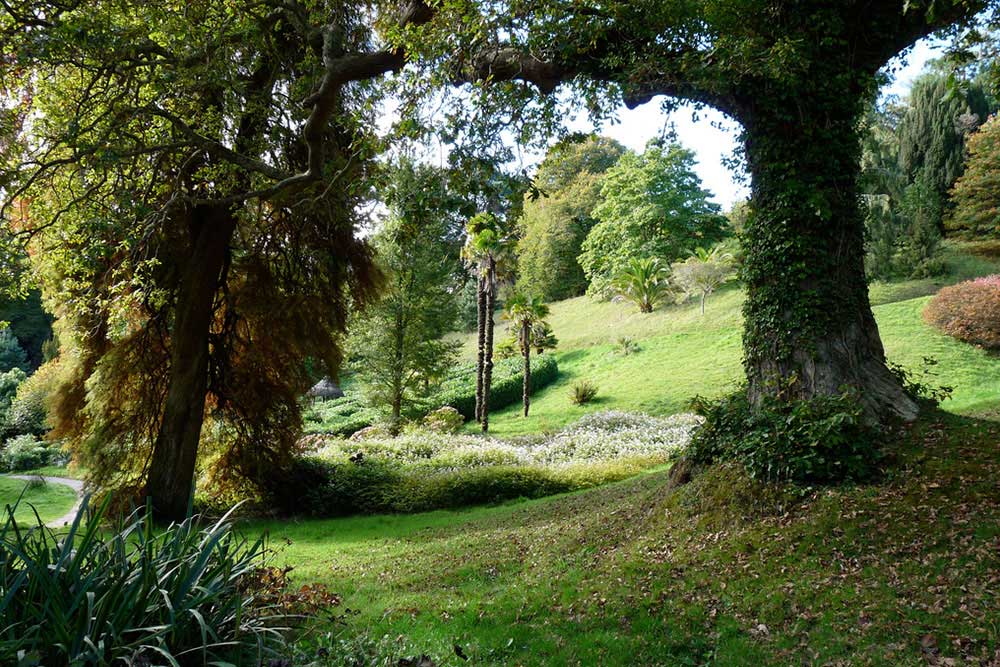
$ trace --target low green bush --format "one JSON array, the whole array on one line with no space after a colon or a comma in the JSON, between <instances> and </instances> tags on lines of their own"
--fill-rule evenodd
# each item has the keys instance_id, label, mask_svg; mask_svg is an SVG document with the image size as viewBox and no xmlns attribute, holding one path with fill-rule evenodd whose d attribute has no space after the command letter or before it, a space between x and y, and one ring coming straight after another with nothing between
<instances>
[{"instance_id":1,"label":"low green bush","mask_svg":"<svg viewBox=\"0 0 1000 667\"><path fill-rule=\"evenodd\" d=\"M496 503L522 498L536 498L595 486L627 478L660 461L638 456L618 461L560 466L532 465L495 465L434 471L363 459L358 462L332 463L312 457L297 459L286 481L298 484L296 494L275 494L269 500L281 514L338 517L358 514L409 513Z\"/></svg>"},{"instance_id":2,"label":"low green bush","mask_svg":"<svg viewBox=\"0 0 1000 667\"><path fill-rule=\"evenodd\" d=\"M523 396L523 360L519 357L498 360L494 366L490 396L490 410L497 410L521 401ZM467 420L475 417L475 398L476 376L474 366L464 367L453 373L440 392L429 400L433 407L448 406L456 408ZM532 362L531 382L533 391L541 390L556 380L558 376L558 365L553 354L543 354L534 358Z\"/></svg>"},{"instance_id":3,"label":"low green bush","mask_svg":"<svg viewBox=\"0 0 1000 667\"><path fill-rule=\"evenodd\" d=\"M348 436L378 421L379 416L377 412L366 404L361 396L355 394L332 400L317 400L305 412L305 433L321 433L342 436Z\"/></svg>"},{"instance_id":4,"label":"low green bush","mask_svg":"<svg viewBox=\"0 0 1000 667\"><path fill-rule=\"evenodd\" d=\"M0 639L2 663L30 667L46 665L76 665L98 667L117 665L173 665L177 667L212 664L258 665L281 659L287 648L283 631L299 620L288 612L287 581L267 567L263 541L250 542L234 535L226 518L203 530L193 519L155 530L147 513L139 511L109 524L106 503L90 514L86 503L66 534L58 534L41 525L17 525L11 509L0 523Z\"/></svg>"},{"instance_id":5,"label":"low green bush","mask_svg":"<svg viewBox=\"0 0 1000 667\"><path fill-rule=\"evenodd\" d=\"M743 465L752 478L767 481L817 482L822 483L869 479L877 473L880 459L879 431L865 424L860 401L851 393L805 400L787 401L765 398L761 405L752 410L745 390L718 400L695 399L693 407L706 421L695 434L688 448L688 457L697 464L708 464L718 461L736 461Z\"/></svg>"},{"instance_id":6,"label":"low green bush","mask_svg":"<svg viewBox=\"0 0 1000 667\"><path fill-rule=\"evenodd\" d=\"M570 393L570 399L573 404L578 405L584 405L591 402L596 398L598 391L598 387L594 384L587 380L583 380L574 384Z\"/></svg>"},{"instance_id":7,"label":"low green bush","mask_svg":"<svg viewBox=\"0 0 1000 667\"><path fill-rule=\"evenodd\" d=\"M424 511L543 496L618 481L652 467L668 463L683 451L700 421L695 415L677 415L667 418L609 411L587 415L556 434L508 441L469 434L451 434L417 429L407 430L397 437L377 433L365 438L328 438L315 443L314 455L298 459L282 474L276 475L267 503L281 513L321 516Z\"/></svg>"},{"instance_id":8,"label":"low green bush","mask_svg":"<svg viewBox=\"0 0 1000 667\"><path fill-rule=\"evenodd\" d=\"M423 420L423 426L429 430L440 433L456 433L461 429L464 423L465 419L458 411L450 406L444 406L427 414Z\"/></svg>"},{"instance_id":9,"label":"low green bush","mask_svg":"<svg viewBox=\"0 0 1000 667\"><path fill-rule=\"evenodd\" d=\"M380 413L368 405L361 396L354 394L338 399L315 402L305 413L305 433L326 435L349 436L380 421ZM476 373L474 365L465 365L457 368L446 378L437 392L429 396L416 416L420 417L445 407L455 408L465 420L474 419L475 408ZM493 373L490 402L491 409L498 410L522 400L523 378L523 360L519 357L496 360ZM536 392L550 384L558 378L558 365L553 354L541 354L532 360L532 389Z\"/></svg>"},{"instance_id":10,"label":"low green bush","mask_svg":"<svg viewBox=\"0 0 1000 667\"><path fill-rule=\"evenodd\" d=\"M58 449L50 444L40 440L32 435L23 435L8 439L0 453L0 469L10 472L24 471L42 467L50 464L60 453Z\"/></svg>"}]
</instances>

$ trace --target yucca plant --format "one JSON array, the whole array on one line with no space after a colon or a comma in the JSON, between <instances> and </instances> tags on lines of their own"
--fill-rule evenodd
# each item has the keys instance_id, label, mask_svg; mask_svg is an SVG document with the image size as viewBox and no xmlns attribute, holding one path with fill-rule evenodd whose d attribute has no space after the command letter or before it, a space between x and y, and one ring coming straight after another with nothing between
<instances>
[{"instance_id":1,"label":"yucca plant","mask_svg":"<svg viewBox=\"0 0 1000 667\"><path fill-rule=\"evenodd\" d=\"M594 400L598 393L598 387L589 381L584 380L574 384L571 389L570 398L571 402L576 405L584 405Z\"/></svg>"},{"instance_id":2,"label":"yucca plant","mask_svg":"<svg viewBox=\"0 0 1000 667\"><path fill-rule=\"evenodd\" d=\"M613 286L619 297L635 304L642 313L651 313L658 304L668 296L670 288L669 283L669 269L661 264L657 258L633 258L617 277Z\"/></svg>"},{"instance_id":3,"label":"yucca plant","mask_svg":"<svg viewBox=\"0 0 1000 667\"><path fill-rule=\"evenodd\" d=\"M258 583L266 560L263 540L251 542L234 535L227 516L203 529L193 517L165 528L155 528L147 510L140 510L109 524L106 503L92 511L87 500L68 530L57 532L45 527L39 518L29 527L16 521L10 506L0 526L0 663L23 667L47 665L95 666L128 665L187 667L197 665L258 664L275 656L293 619L276 602L272 591L262 591Z\"/></svg>"}]
</instances>

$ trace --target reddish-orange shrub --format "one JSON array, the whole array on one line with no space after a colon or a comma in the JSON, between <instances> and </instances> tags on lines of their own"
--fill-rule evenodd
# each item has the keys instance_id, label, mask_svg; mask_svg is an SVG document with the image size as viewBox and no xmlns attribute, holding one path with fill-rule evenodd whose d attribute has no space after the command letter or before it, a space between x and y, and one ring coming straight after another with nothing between
<instances>
[{"instance_id":1,"label":"reddish-orange shrub","mask_svg":"<svg viewBox=\"0 0 1000 667\"><path fill-rule=\"evenodd\" d=\"M930 301L923 314L925 321L946 334L968 343L992 350L1000 350L1000 276L988 276L944 288Z\"/></svg>"}]
</instances>

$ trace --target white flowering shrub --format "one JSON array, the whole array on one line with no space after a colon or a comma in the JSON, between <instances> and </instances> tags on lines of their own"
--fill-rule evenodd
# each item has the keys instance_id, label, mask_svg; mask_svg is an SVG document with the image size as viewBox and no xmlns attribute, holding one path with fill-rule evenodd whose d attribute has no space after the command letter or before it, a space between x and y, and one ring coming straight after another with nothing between
<instances>
[{"instance_id":1,"label":"white flowering shrub","mask_svg":"<svg viewBox=\"0 0 1000 667\"><path fill-rule=\"evenodd\" d=\"M413 430L394 438L378 435L374 437L348 440L336 438L309 441L318 457L333 463L342 463L360 458L438 471L457 470L487 466L544 465L571 465L583 463L614 462L626 459L645 459L653 463L667 461L685 448L701 418L688 414L660 417L616 411L592 413L550 437L530 437L507 440L476 435L450 434L424 430Z\"/></svg>"},{"instance_id":2,"label":"white flowering shrub","mask_svg":"<svg viewBox=\"0 0 1000 667\"><path fill-rule=\"evenodd\" d=\"M701 418L689 414L663 418L622 412L602 412L589 415L554 435L521 436L507 440L468 434L451 434L422 429L406 430L395 439L378 430L356 435L349 439L313 436L300 442L306 455L297 460L298 468L304 474L306 493L295 496L295 503L285 511L322 516L392 512L414 512L498 502L519 498L533 498L587 488L630 477L651 466L665 463L687 446Z\"/></svg>"},{"instance_id":3,"label":"white flowering shrub","mask_svg":"<svg viewBox=\"0 0 1000 667\"><path fill-rule=\"evenodd\" d=\"M682 451L689 443L694 430L700 424L700 418L695 415L684 414L663 418L639 414L614 411L608 411L587 415L554 436L531 453L536 463L556 464L582 462L611 461L629 458L646 458L665 461Z\"/></svg>"}]
</instances>

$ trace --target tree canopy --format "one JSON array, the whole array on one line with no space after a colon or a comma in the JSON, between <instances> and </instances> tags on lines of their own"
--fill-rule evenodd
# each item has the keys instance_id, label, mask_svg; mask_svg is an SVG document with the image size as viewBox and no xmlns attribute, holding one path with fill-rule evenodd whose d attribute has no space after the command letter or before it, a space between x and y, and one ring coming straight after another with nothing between
<instances>
[{"instance_id":1,"label":"tree canopy","mask_svg":"<svg viewBox=\"0 0 1000 667\"><path fill-rule=\"evenodd\" d=\"M710 201L710 193L701 187L700 180L693 170L695 154L677 144L662 145L654 142L641 154L627 153L606 173L600 201L592 213L598 221L583 243L579 261L589 281L589 293L607 298L612 293L614 281L635 258L654 258L667 265L699 245L710 244L721 237L724 221L718 205Z\"/></svg>"},{"instance_id":2,"label":"tree canopy","mask_svg":"<svg viewBox=\"0 0 1000 667\"><path fill-rule=\"evenodd\" d=\"M604 173L613 166L626 150L615 141L597 135L558 143L548 152L535 177L535 185L542 190L542 196L533 199L526 197L522 216L519 221L521 237L518 243L518 287L548 300L557 300L580 295L586 290L587 280L578 259L583 241L596 223L592 212L599 202Z\"/></svg>"},{"instance_id":3,"label":"tree canopy","mask_svg":"<svg viewBox=\"0 0 1000 667\"><path fill-rule=\"evenodd\" d=\"M374 239L378 263L386 277L384 290L377 302L357 316L351 327L350 342L352 365L370 400L390 414L390 423L395 428L411 406L442 378L455 359L455 344L442 339L453 328L456 320L457 296L453 290L460 268L460 244L463 222L460 212L466 203L445 191L446 176L442 171L405 161L394 168L386 197L389 214Z\"/></svg>"},{"instance_id":4,"label":"tree canopy","mask_svg":"<svg viewBox=\"0 0 1000 667\"><path fill-rule=\"evenodd\" d=\"M906 111L900 121L898 128L900 165L911 183L922 182L942 204L946 204L947 194L964 170L966 137L975 131L987 118L990 108L983 87L974 81L957 81L947 73L932 71L916 80L912 86ZM933 222L943 230L942 219L939 214Z\"/></svg>"},{"instance_id":5,"label":"tree canopy","mask_svg":"<svg viewBox=\"0 0 1000 667\"><path fill-rule=\"evenodd\" d=\"M994 116L969 138L969 158L966 170L956 183L952 192L953 210L947 222L948 229L974 237L996 238L1000 232L1000 121Z\"/></svg>"}]
</instances>

